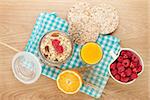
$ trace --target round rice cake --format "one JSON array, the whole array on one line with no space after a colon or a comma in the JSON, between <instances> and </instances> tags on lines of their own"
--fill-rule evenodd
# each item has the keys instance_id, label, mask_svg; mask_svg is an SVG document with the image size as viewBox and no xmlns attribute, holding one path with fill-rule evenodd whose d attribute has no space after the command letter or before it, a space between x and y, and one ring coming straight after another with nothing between
<instances>
[{"instance_id":1,"label":"round rice cake","mask_svg":"<svg viewBox=\"0 0 150 100\"><path fill-rule=\"evenodd\" d=\"M96 20L96 23L100 24L100 27L99 27L101 31L100 33L103 34L109 34L113 32L117 29L119 23L119 19L118 12L114 7L108 4L100 4L99 6L95 6L91 7L91 15L93 19L96 19L95 22Z\"/></svg>"},{"instance_id":2,"label":"round rice cake","mask_svg":"<svg viewBox=\"0 0 150 100\"><path fill-rule=\"evenodd\" d=\"M95 42L98 37L100 30L99 26L91 19L91 14L90 5L86 2L79 2L76 4L69 10L67 19L69 23L69 33L71 34L72 38L73 41L78 44L82 44L81 45L87 42L91 41Z\"/></svg>"},{"instance_id":3,"label":"round rice cake","mask_svg":"<svg viewBox=\"0 0 150 100\"><path fill-rule=\"evenodd\" d=\"M68 19L69 24L80 21L85 22L90 18L88 18L89 14L89 11L90 7L89 3L85 2L79 2L75 4L74 3L73 7L70 8L67 16L67 21Z\"/></svg>"},{"instance_id":4,"label":"round rice cake","mask_svg":"<svg viewBox=\"0 0 150 100\"><path fill-rule=\"evenodd\" d=\"M73 41L78 44L82 44L81 45L85 43L90 41L91 42L95 42L97 39L99 35L100 29L96 24L91 21L90 21L86 24L84 24L80 22L81 23L74 23L70 24L69 31L69 32L71 36Z\"/></svg>"},{"instance_id":5,"label":"round rice cake","mask_svg":"<svg viewBox=\"0 0 150 100\"><path fill-rule=\"evenodd\" d=\"M91 42L89 41L95 42L100 34L107 34L111 33L116 30L117 27L119 23L119 18L118 13L115 8L110 5L106 4L101 4L98 6L91 6L86 2L78 2L77 4L73 5L72 9L71 7L68 13L67 19L69 23L69 32L71 36L73 41L78 44L82 44L81 45L87 42Z\"/></svg>"}]
</instances>

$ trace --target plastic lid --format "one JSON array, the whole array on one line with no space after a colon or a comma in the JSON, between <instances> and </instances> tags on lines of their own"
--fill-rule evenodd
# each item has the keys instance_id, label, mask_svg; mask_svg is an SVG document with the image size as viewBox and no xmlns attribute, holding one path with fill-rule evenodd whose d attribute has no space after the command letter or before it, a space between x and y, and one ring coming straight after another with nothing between
<instances>
[{"instance_id":1,"label":"plastic lid","mask_svg":"<svg viewBox=\"0 0 150 100\"><path fill-rule=\"evenodd\" d=\"M23 51L24 52L20 52L16 54L13 58L12 63L12 69L15 76L19 81L25 84L29 84L33 83L38 80L39 76L40 78L41 70L41 66L39 61L37 57L34 55L32 53Z\"/></svg>"}]
</instances>

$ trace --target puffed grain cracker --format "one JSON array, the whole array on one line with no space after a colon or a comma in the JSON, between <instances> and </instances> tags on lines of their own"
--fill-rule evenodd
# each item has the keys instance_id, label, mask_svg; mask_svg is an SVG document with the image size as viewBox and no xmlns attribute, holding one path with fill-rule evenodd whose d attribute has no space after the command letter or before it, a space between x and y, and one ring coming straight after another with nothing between
<instances>
[{"instance_id":1,"label":"puffed grain cracker","mask_svg":"<svg viewBox=\"0 0 150 100\"><path fill-rule=\"evenodd\" d=\"M106 4L101 4L98 6L90 6L90 4L86 2L78 2L77 4L73 5L72 9L71 7L68 13L67 19L69 23L69 32L71 36L73 41L78 44L82 44L81 45L87 42L91 41L95 42L97 39L100 33L103 34L108 34L114 32L117 27L119 23L119 18L118 13L115 8L110 5Z\"/></svg>"},{"instance_id":2,"label":"puffed grain cracker","mask_svg":"<svg viewBox=\"0 0 150 100\"><path fill-rule=\"evenodd\" d=\"M118 12L114 7L108 4L100 4L99 6L95 6L91 7L92 12L91 15L92 13L92 18L97 19L96 21L95 19L96 22L100 24L100 28L101 32L99 33L104 34L108 34L114 32L117 28L119 23L119 19Z\"/></svg>"}]
</instances>

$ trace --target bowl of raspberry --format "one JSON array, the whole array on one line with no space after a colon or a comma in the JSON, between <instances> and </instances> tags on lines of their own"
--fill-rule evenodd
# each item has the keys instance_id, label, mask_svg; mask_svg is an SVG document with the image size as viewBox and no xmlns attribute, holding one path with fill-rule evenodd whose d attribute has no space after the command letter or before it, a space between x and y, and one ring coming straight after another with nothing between
<instances>
[{"instance_id":1,"label":"bowl of raspberry","mask_svg":"<svg viewBox=\"0 0 150 100\"><path fill-rule=\"evenodd\" d=\"M116 55L112 53L111 54L114 59L115 59L110 65L108 71L109 69L109 73L112 78L117 82L121 84L129 84L133 83L144 70L144 65L143 61L141 57L137 52L132 49L128 48L121 48L118 54L119 55Z\"/></svg>"},{"instance_id":2,"label":"bowl of raspberry","mask_svg":"<svg viewBox=\"0 0 150 100\"><path fill-rule=\"evenodd\" d=\"M39 55L42 62L51 66L56 66L58 67L63 64L71 57L73 49L73 45L71 40L68 35L64 32L59 31L57 30L53 30L55 31L51 31L45 34L41 39L39 45Z\"/></svg>"}]
</instances>

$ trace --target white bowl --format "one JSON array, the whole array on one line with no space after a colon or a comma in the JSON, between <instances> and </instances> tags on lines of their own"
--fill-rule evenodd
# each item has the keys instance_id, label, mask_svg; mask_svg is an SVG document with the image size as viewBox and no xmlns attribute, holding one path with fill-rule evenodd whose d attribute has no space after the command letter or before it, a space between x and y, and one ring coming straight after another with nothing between
<instances>
[{"instance_id":1,"label":"white bowl","mask_svg":"<svg viewBox=\"0 0 150 100\"><path fill-rule=\"evenodd\" d=\"M117 82L121 84L127 84L125 85L133 83L136 79L135 79L131 81L126 83L119 81L116 79L114 77L111 73L110 69L110 65L118 58L122 50L126 50L130 51L138 56L140 60L139 60L142 67L142 70L139 74L138 72L138 76L141 75L141 74L144 70L144 63L142 58L137 52L130 48L121 48L118 54L116 54L112 52L110 52L110 54L114 59L110 64L108 68L109 73L112 78Z\"/></svg>"}]
</instances>

